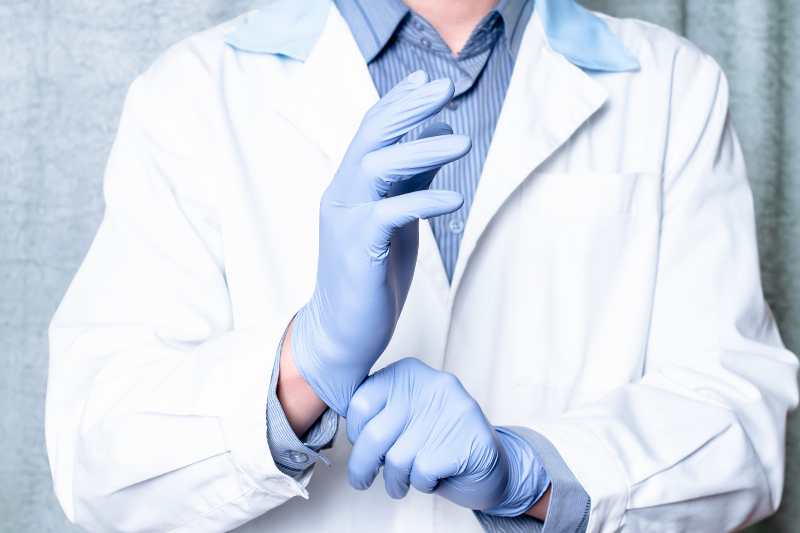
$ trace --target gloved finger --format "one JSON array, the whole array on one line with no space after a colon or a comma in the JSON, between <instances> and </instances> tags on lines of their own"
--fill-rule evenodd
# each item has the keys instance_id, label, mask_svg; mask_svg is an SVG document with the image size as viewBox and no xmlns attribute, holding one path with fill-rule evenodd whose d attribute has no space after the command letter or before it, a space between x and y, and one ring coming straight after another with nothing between
<instances>
[{"instance_id":1,"label":"gloved finger","mask_svg":"<svg viewBox=\"0 0 800 533\"><path fill-rule=\"evenodd\" d=\"M412 466L411 466L409 479L411 484L416 490L427 494L436 492L440 485L440 481L454 475L460 470L461 466L458 461L451 457L444 456L435 450L421 450L415 458Z\"/></svg>"},{"instance_id":2,"label":"gloved finger","mask_svg":"<svg viewBox=\"0 0 800 533\"><path fill-rule=\"evenodd\" d=\"M376 201L384 197L393 183L433 170L462 157L468 153L471 148L471 139L464 135L446 135L399 144L369 153L364 157L356 174L357 178L349 186L348 201L354 203L364 203L368 201Z\"/></svg>"},{"instance_id":3,"label":"gloved finger","mask_svg":"<svg viewBox=\"0 0 800 533\"><path fill-rule=\"evenodd\" d=\"M451 80L445 78L430 82L409 92L395 101L391 102L381 109L370 119L366 132L373 134L380 143L375 149L393 144L409 131L424 123L441 111L444 106L451 101L454 94L454 86Z\"/></svg>"},{"instance_id":4,"label":"gloved finger","mask_svg":"<svg viewBox=\"0 0 800 533\"><path fill-rule=\"evenodd\" d=\"M358 490L365 490L370 487L378 473L388 451L402 433L407 421L407 406L400 402L388 403L388 405L366 424L355 442L348 463L349 483Z\"/></svg>"},{"instance_id":5,"label":"gloved finger","mask_svg":"<svg viewBox=\"0 0 800 533\"><path fill-rule=\"evenodd\" d=\"M396 101L415 89L429 82L429 78L426 72L422 70L417 70L398 83L375 104L368 110L363 119L365 121L373 116L387 105Z\"/></svg>"},{"instance_id":6,"label":"gloved finger","mask_svg":"<svg viewBox=\"0 0 800 533\"><path fill-rule=\"evenodd\" d=\"M410 476L415 459L421 445L419 435L412 430L401 435L386 454L383 474L385 482L385 488L388 495L394 499L403 499L407 494L410 487Z\"/></svg>"},{"instance_id":7,"label":"gloved finger","mask_svg":"<svg viewBox=\"0 0 800 533\"><path fill-rule=\"evenodd\" d=\"M421 132L417 138L417 140L422 139L434 137L444 135L450 135L454 133L450 125L444 122L433 122Z\"/></svg>"},{"instance_id":8,"label":"gloved finger","mask_svg":"<svg viewBox=\"0 0 800 533\"><path fill-rule=\"evenodd\" d=\"M358 388L350 400L346 418L346 430L349 441L354 444L366 424L385 408L391 388L390 379L391 368L384 368L366 378Z\"/></svg>"},{"instance_id":9,"label":"gloved finger","mask_svg":"<svg viewBox=\"0 0 800 533\"><path fill-rule=\"evenodd\" d=\"M395 230L417 219L426 219L454 212L463 205L464 199L462 195L454 191L440 190L429 190L409 193L398 197L384 199L370 204L373 211L373 216L377 223L375 226L376 234L373 241L376 246L387 246Z\"/></svg>"},{"instance_id":10,"label":"gloved finger","mask_svg":"<svg viewBox=\"0 0 800 533\"><path fill-rule=\"evenodd\" d=\"M438 167L401 181L392 184L387 194L389 198L420 190L427 190L441 167ZM433 122L420 133L417 140L446 135L453 135L453 130L449 125L443 122Z\"/></svg>"},{"instance_id":11,"label":"gloved finger","mask_svg":"<svg viewBox=\"0 0 800 533\"><path fill-rule=\"evenodd\" d=\"M490 508L501 505L506 495L505 491L509 483L509 460L505 451L502 447L498 449L497 456L490 454L483 454L493 466L487 467L473 467L473 472L462 474L451 475L441 478L436 494L460 506L478 510Z\"/></svg>"},{"instance_id":12,"label":"gloved finger","mask_svg":"<svg viewBox=\"0 0 800 533\"><path fill-rule=\"evenodd\" d=\"M450 79L441 79L423 85L405 94L396 100L387 104L363 121L350 144L339 169L347 169L359 162L366 154L394 144L407 132L425 122L440 111L451 100L454 93L454 87Z\"/></svg>"}]
</instances>

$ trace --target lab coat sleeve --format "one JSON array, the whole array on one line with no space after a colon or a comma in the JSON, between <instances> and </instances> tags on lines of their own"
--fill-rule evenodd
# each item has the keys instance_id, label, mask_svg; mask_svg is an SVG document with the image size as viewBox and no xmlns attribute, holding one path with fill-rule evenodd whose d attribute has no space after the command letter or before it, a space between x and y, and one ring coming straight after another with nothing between
<instances>
[{"instance_id":1,"label":"lab coat sleeve","mask_svg":"<svg viewBox=\"0 0 800 533\"><path fill-rule=\"evenodd\" d=\"M310 470L296 480L281 473L273 463L266 436L266 406L275 352L295 309L281 309L250 328L235 328L223 261L221 232L224 226L215 207L218 174L213 158L213 125L206 113L211 84L205 66L185 46L163 58L131 85L103 184L107 208L95 241L50 325L50 362L46 409L47 448L57 497L70 520L88 532L226 531L298 495L305 497Z\"/></svg>"},{"instance_id":2,"label":"lab coat sleeve","mask_svg":"<svg viewBox=\"0 0 800 533\"><path fill-rule=\"evenodd\" d=\"M798 404L797 358L784 348L761 288L752 199L742 154L728 111L728 88L724 75L712 59L688 47L675 55L669 137L663 174L661 239L649 335L641 381L614 390L597 401L574 408L557 419L532 427L553 443L592 500L588 532L649 531L719 532L736 530L774 512L780 503L784 472L784 444L786 417Z\"/></svg>"},{"instance_id":3,"label":"lab coat sleeve","mask_svg":"<svg viewBox=\"0 0 800 533\"><path fill-rule=\"evenodd\" d=\"M566 465L558 452L548 440L541 435L525 427L503 427L507 431L512 431L529 445L545 469L550 479L551 490L546 521L542 522L530 516L523 514L514 517L492 516L479 511L473 511L485 533L562 533L568 531L572 533L585 533L591 504L589 496Z\"/></svg>"}]
</instances>

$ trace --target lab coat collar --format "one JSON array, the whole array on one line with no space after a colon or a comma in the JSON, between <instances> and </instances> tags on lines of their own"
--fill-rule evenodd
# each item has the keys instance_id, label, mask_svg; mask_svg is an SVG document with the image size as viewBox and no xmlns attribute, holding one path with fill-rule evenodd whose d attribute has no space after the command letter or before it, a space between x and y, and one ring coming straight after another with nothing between
<instances>
[{"instance_id":1,"label":"lab coat collar","mask_svg":"<svg viewBox=\"0 0 800 533\"><path fill-rule=\"evenodd\" d=\"M225 41L234 48L248 52L282 55L302 61L306 61L323 33L328 17L331 0L275 0L254 14L244 25L225 37Z\"/></svg>"},{"instance_id":2,"label":"lab coat collar","mask_svg":"<svg viewBox=\"0 0 800 533\"><path fill-rule=\"evenodd\" d=\"M584 69L611 72L621 72L639 69L638 60L631 54L601 19L571 0L536 0L536 6L551 48L565 57L573 64ZM226 42L238 50L259 53L279 54L301 61L306 61L322 35L331 6L332 0L275 0L252 16L246 24L226 37Z\"/></svg>"},{"instance_id":3,"label":"lab coat collar","mask_svg":"<svg viewBox=\"0 0 800 533\"><path fill-rule=\"evenodd\" d=\"M334 4L329 2L324 29L305 61L293 74L274 101L275 110L301 131L338 167L363 117L372 105L378 101L379 97L366 64L347 24ZM300 0L306 2L316 0Z\"/></svg>"},{"instance_id":4,"label":"lab coat collar","mask_svg":"<svg viewBox=\"0 0 800 533\"><path fill-rule=\"evenodd\" d=\"M420 223L419 263L430 275L443 302L451 308L467 266L481 236L494 216L515 189L543 162L568 140L579 127L602 106L608 96L607 90L549 45L540 12L534 11L524 34L516 64L465 229L452 282L448 283L435 240L427 222ZM275 110L297 128L338 167L366 112L379 98L366 63L346 22L334 4L329 2L329 11L323 31L303 64L295 71L274 101Z\"/></svg>"}]
</instances>

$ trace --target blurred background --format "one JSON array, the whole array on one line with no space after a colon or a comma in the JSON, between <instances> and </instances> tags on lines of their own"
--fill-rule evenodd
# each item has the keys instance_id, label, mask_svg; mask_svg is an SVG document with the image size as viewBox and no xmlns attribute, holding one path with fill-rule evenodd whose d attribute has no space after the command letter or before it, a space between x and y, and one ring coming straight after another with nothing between
<instances>
[{"instance_id":1,"label":"blurred background","mask_svg":"<svg viewBox=\"0 0 800 533\"><path fill-rule=\"evenodd\" d=\"M48 324L89 246L103 216L102 178L128 86L168 46L191 34L266 4L269 0L83 0L75 2L53 2L49 0L0 0L0 533L39 533L79 531L67 521L54 496L45 447L43 424L48 361L47 332ZM762 274L766 297L776 315L787 348L800 353L800 21L800 0L581 0L584 6L616 16L645 19L684 35L720 62L730 81L732 114L745 152L756 205ZM790 418L787 452L787 480L782 507L776 515L752 527L748 532L800 533L800 416Z\"/></svg>"}]
</instances>

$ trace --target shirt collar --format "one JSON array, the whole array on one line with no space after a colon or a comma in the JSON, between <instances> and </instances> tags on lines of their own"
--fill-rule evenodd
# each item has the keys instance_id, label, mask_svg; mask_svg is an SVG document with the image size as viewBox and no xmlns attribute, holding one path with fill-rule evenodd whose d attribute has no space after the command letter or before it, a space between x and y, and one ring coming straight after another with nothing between
<instances>
[{"instance_id":1,"label":"shirt collar","mask_svg":"<svg viewBox=\"0 0 800 533\"><path fill-rule=\"evenodd\" d=\"M550 46L578 67L590 70L613 72L631 71L639 68L638 60L631 54L601 19L571 0L535 0ZM275 0L250 18L247 23L226 37L226 42L237 49L250 52L280 54L302 61L306 60L324 28L330 8L331 0ZM382 50L410 9L400 0L335 0L336 4L349 26L366 60L370 61ZM495 8L504 18L512 51L519 46L525 25L518 22L527 21L525 9L532 9L533 0L501 0Z\"/></svg>"},{"instance_id":2,"label":"shirt collar","mask_svg":"<svg viewBox=\"0 0 800 533\"><path fill-rule=\"evenodd\" d=\"M453 58L451 49L438 33L433 26L412 10L401 22L395 32L391 42L395 43L403 41L416 48L423 54L433 54L439 57L438 61L443 60L455 66L458 73L453 70L451 78L455 86L454 98L471 89L486 65L490 55L500 40L504 38L504 25L501 15L495 11L489 12L474 29L457 57Z\"/></svg>"},{"instance_id":3,"label":"shirt collar","mask_svg":"<svg viewBox=\"0 0 800 533\"><path fill-rule=\"evenodd\" d=\"M365 59L369 64L388 43L410 11L409 7L400 0L333 0L348 24ZM496 11L503 19L505 35L511 45L512 53L516 57L523 31L518 29L525 26L532 10L533 0L500 0L487 17ZM521 38L514 39L515 35Z\"/></svg>"},{"instance_id":4,"label":"shirt collar","mask_svg":"<svg viewBox=\"0 0 800 533\"><path fill-rule=\"evenodd\" d=\"M410 11L409 7L400 0L333 0L353 33L355 40L365 59L369 63L376 57L389 41L402 21Z\"/></svg>"},{"instance_id":5,"label":"shirt collar","mask_svg":"<svg viewBox=\"0 0 800 533\"><path fill-rule=\"evenodd\" d=\"M504 31L513 56L516 57L519 49L523 34L534 8L534 0L500 0L494 9L502 16L504 23Z\"/></svg>"}]
</instances>

